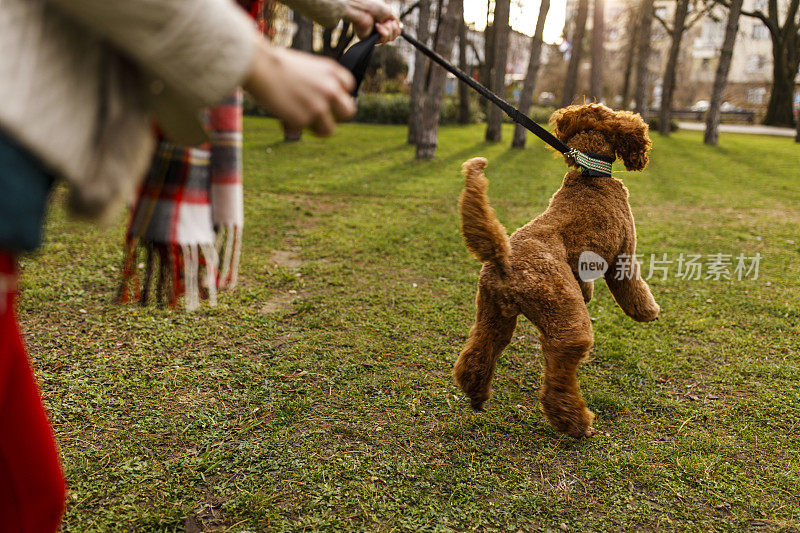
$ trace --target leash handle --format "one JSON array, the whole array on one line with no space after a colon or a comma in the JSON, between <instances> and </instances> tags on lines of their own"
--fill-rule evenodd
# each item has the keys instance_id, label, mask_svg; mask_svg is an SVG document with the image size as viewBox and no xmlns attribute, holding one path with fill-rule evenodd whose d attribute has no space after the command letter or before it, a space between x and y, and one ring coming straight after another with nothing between
<instances>
[{"instance_id":1,"label":"leash handle","mask_svg":"<svg viewBox=\"0 0 800 533\"><path fill-rule=\"evenodd\" d=\"M401 29L401 36L421 52L475 90L500 108L515 122L526 128L552 147L563 154L571 155L576 152L530 118L503 99L443 58L433 50Z\"/></svg>"},{"instance_id":2,"label":"leash handle","mask_svg":"<svg viewBox=\"0 0 800 533\"><path fill-rule=\"evenodd\" d=\"M353 45L339 58L339 63L350 71L353 75L356 82L351 95L356 97L367 70L372 53L381 36L377 31L373 31L369 36Z\"/></svg>"}]
</instances>

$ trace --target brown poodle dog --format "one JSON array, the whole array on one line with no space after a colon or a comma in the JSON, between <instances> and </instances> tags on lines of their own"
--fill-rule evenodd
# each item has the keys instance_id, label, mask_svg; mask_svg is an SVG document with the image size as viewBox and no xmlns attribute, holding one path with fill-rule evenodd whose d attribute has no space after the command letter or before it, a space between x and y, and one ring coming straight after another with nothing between
<instances>
[{"instance_id":1,"label":"brown poodle dog","mask_svg":"<svg viewBox=\"0 0 800 533\"><path fill-rule=\"evenodd\" d=\"M634 320L644 322L656 319L660 310L635 262L636 236L634 221L628 202L628 191L621 181L610 176L592 177L578 169L568 171L559 190L553 196L546 211L508 237L505 229L497 219L486 194L488 182L483 173L487 160L474 157L462 165L466 185L460 199L462 231L467 247L482 263L477 296L477 315L466 345L454 366L454 379L470 399L473 408L478 411L491 394L491 382L498 356L511 340L518 314L522 313L538 328L544 360L544 375L540 395L542 409L555 428L574 437L592 436L594 414L586 408L576 376L577 369L593 343L592 327L586 305L593 295L593 283L579 278L579 258L584 251L594 252L608 263L605 280L618 305ZM638 114L624 111L616 112L600 104L570 106L554 112L550 122L555 126L554 135L571 148L611 158L620 157L628 170L642 170L646 166L651 145L647 125ZM565 158L568 165L577 168L571 158Z\"/></svg>"}]
</instances>

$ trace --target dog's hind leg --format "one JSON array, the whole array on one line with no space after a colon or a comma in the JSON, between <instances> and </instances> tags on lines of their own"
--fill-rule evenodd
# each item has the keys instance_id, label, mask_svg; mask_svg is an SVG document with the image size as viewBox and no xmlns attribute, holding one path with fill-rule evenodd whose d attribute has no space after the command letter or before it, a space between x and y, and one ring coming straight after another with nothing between
<instances>
[{"instance_id":1,"label":"dog's hind leg","mask_svg":"<svg viewBox=\"0 0 800 533\"><path fill-rule=\"evenodd\" d=\"M498 356L509 343L516 326L516 315L510 316L504 315L498 302L492 299L485 288L479 288L476 299L477 307L476 320L470 331L468 341L454 365L454 380L470 399L472 408L476 410L481 410L484 402L491 396L491 383Z\"/></svg>"},{"instance_id":2,"label":"dog's hind leg","mask_svg":"<svg viewBox=\"0 0 800 533\"><path fill-rule=\"evenodd\" d=\"M549 280L556 283L555 292L552 285L544 292L541 285L535 284L527 290L528 298L522 308L522 313L539 328L544 364L544 374L540 394L541 407L544 413L556 429L577 438L593 435L594 414L586 407L576 375L578 367L586 357L593 342L590 318L578 283L570 273L555 273L550 272Z\"/></svg>"}]
</instances>

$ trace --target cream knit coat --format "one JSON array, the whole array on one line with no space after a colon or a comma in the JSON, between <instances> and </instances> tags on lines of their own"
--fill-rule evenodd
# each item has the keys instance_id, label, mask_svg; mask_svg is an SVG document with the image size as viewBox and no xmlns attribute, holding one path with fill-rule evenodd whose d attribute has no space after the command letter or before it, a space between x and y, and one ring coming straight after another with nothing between
<instances>
[{"instance_id":1,"label":"cream knit coat","mask_svg":"<svg viewBox=\"0 0 800 533\"><path fill-rule=\"evenodd\" d=\"M250 18L230 0L0 0L0 127L41 160L56 175L70 182L72 208L78 213L93 217L108 215L119 201L129 198L147 168L153 147L151 123L154 118L165 132L177 142L189 145L204 141L197 111L220 100L244 79L252 62L258 33ZM335 24L344 11L344 0L299 0L298 9L328 24Z\"/></svg>"}]
</instances>

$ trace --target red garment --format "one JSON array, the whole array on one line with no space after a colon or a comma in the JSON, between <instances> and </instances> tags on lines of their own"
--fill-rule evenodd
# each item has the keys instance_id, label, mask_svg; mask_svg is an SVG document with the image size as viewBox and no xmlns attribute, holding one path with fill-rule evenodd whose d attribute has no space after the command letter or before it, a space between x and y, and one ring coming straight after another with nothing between
<instances>
[{"instance_id":1,"label":"red garment","mask_svg":"<svg viewBox=\"0 0 800 533\"><path fill-rule=\"evenodd\" d=\"M0 252L0 531L13 533L52 533L59 529L65 498L65 484L53 435L19 332L14 311L15 289L9 286L15 278L15 259Z\"/></svg>"}]
</instances>

